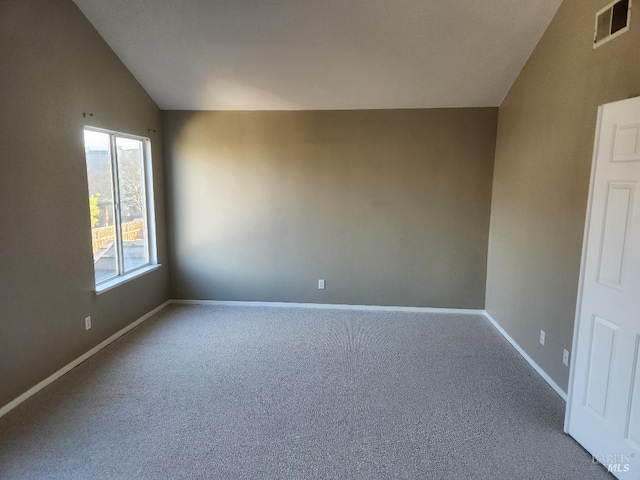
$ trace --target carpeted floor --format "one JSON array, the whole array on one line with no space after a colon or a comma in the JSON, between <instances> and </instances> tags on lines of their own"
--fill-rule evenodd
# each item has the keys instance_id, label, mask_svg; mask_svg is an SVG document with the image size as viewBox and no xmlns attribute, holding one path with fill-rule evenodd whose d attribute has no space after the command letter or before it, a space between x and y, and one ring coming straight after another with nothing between
<instances>
[{"instance_id":1,"label":"carpeted floor","mask_svg":"<svg viewBox=\"0 0 640 480\"><path fill-rule=\"evenodd\" d=\"M483 317L454 315L297 309L184 306L175 305L168 307L0 419L0 479L56 478L61 479L167 478L246 479L593 479L610 478L575 441L562 433L564 403Z\"/></svg>"}]
</instances>

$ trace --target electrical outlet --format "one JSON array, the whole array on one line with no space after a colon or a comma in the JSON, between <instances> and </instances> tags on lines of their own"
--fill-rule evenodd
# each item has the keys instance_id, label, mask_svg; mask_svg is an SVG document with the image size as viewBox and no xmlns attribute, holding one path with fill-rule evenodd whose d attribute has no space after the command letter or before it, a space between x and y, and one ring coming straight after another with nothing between
<instances>
[{"instance_id":1,"label":"electrical outlet","mask_svg":"<svg viewBox=\"0 0 640 480\"><path fill-rule=\"evenodd\" d=\"M323 279L319 279L318 282L318 289L323 290L325 289L325 280Z\"/></svg>"},{"instance_id":2,"label":"electrical outlet","mask_svg":"<svg viewBox=\"0 0 640 480\"><path fill-rule=\"evenodd\" d=\"M89 316L85 318L85 329L88 330L91 328L91 317Z\"/></svg>"},{"instance_id":3,"label":"electrical outlet","mask_svg":"<svg viewBox=\"0 0 640 480\"><path fill-rule=\"evenodd\" d=\"M569 364L569 351L566 349L564 349L563 354L563 362L565 366L568 366Z\"/></svg>"},{"instance_id":4,"label":"electrical outlet","mask_svg":"<svg viewBox=\"0 0 640 480\"><path fill-rule=\"evenodd\" d=\"M540 333L540 344L544 345L545 343L545 339L546 335L544 330L541 330Z\"/></svg>"}]
</instances>

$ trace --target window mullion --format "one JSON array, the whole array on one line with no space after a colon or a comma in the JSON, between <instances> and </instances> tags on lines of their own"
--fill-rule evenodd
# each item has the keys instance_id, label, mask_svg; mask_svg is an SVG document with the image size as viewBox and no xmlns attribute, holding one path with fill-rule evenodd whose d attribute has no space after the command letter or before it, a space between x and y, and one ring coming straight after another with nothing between
<instances>
[{"instance_id":1,"label":"window mullion","mask_svg":"<svg viewBox=\"0 0 640 480\"><path fill-rule=\"evenodd\" d=\"M124 273L124 266L123 243L122 235L121 214L120 188L119 185L119 168L117 151L116 138L115 134L110 134L112 155L111 158L113 175L114 205L117 256L118 274L121 275Z\"/></svg>"},{"instance_id":2,"label":"window mullion","mask_svg":"<svg viewBox=\"0 0 640 480\"><path fill-rule=\"evenodd\" d=\"M151 256L152 256L150 244L151 235L150 224L148 216L150 202L148 196L148 192L147 185L149 181L147 176L150 171L150 166L149 149L146 141L142 143L143 166L142 183L142 197L144 200L145 205L142 213L146 230L145 236L146 236L148 247L146 253L146 263L151 262Z\"/></svg>"}]
</instances>

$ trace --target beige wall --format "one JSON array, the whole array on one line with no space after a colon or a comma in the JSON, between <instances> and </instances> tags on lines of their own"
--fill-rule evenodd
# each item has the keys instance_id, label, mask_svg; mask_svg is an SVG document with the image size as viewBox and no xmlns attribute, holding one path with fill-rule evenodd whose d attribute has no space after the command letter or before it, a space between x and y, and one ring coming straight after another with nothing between
<instances>
[{"instance_id":1,"label":"beige wall","mask_svg":"<svg viewBox=\"0 0 640 480\"><path fill-rule=\"evenodd\" d=\"M93 292L93 273L87 185L83 140L84 111L94 112L89 124L147 136L148 127L159 131L152 136L160 261L166 262L163 180L159 110L71 1L27 0L2 0L0 6L0 214L0 407L137 318L169 298L167 267L97 297ZM85 331L83 318L88 315L93 316L93 329Z\"/></svg>"},{"instance_id":2,"label":"beige wall","mask_svg":"<svg viewBox=\"0 0 640 480\"><path fill-rule=\"evenodd\" d=\"M571 349L575 307L592 151L598 105L640 94L640 12L633 10L631 31L594 50L592 44L595 13L610 0L565 0L549 27L500 108L493 191L486 302L488 311L561 388L566 390L569 370L562 363L562 348ZM540 329L546 330L546 346L539 345Z\"/></svg>"},{"instance_id":3,"label":"beige wall","mask_svg":"<svg viewBox=\"0 0 640 480\"><path fill-rule=\"evenodd\" d=\"M497 110L489 109L267 112L164 112L169 198L172 292L174 298L476 308L484 306L487 243ZM326 291L317 290L318 278L326 279Z\"/></svg>"}]
</instances>

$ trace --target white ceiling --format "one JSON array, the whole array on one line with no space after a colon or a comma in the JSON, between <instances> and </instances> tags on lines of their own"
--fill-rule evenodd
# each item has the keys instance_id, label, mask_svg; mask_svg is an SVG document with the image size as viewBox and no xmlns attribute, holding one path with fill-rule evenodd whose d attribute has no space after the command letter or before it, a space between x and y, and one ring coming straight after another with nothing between
<instances>
[{"instance_id":1,"label":"white ceiling","mask_svg":"<svg viewBox=\"0 0 640 480\"><path fill-rule=\"evenodd\" d=\"M74 0L98 31L162 109L239 110L354 109L498 106L506 94L558 8L561 0L111 0Z\"/></svg>"}]
</instances>

